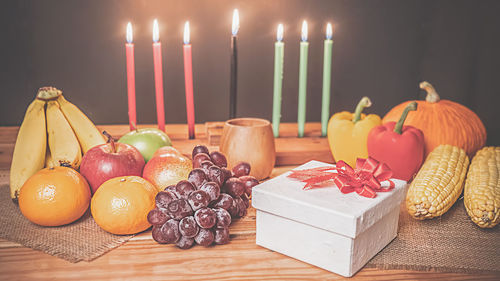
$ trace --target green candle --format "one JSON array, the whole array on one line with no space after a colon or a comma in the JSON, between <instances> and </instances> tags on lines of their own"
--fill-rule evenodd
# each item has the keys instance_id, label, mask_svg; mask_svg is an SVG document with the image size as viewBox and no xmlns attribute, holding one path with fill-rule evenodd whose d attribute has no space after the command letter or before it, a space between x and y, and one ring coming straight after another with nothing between
<instances>
[{"instance_id":1,"label":"green candle","mask_svg":"<svg viewBox=\"0 0 500 281\"><path fill-rule=\"evenodd\" d=\"M307 41L307 21L303 21L302 30L300 46L300 54L299 77L299 81L298 114L298 137L304 137L304 131L306 115L306 101L307 79L307 72L308 52L308 48L309 44Z\"/></svg>"},{"instance_id":2,"label":"green candle","mask_svg":"<svg viewBox=\"0 0 500 281\"><path fill-rule=\"evenodd\" d=\"M283 25L279 23L277 30L277 40L275 44L275 50L274 73L273 100L273 109L272 118L273 132L275 137L279 137L279 130L281 114L282 87L283 69L284 48L283 35Z\"/></svg>"},{"instance_id":3,"label":"green candle","mask_svg":"<svg viewBox=\"0 0 500 281\"><path fill-rule=\"evenodd\" d=\"M326 30L326 38L324 42L324 50L323 73L322 101L321 124L321 128L322 136L327 136L327 127L330 116L329 107L330 109L331 84L331 73L332 51L332 47L333 43L332 36L332 26L328 22Z\"/></svg>"}]
</instances>

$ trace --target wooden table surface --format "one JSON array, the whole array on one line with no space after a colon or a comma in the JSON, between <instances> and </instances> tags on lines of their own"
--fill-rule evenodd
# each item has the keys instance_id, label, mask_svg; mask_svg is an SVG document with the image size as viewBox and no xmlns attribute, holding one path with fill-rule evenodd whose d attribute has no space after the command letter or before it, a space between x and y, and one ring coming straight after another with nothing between
<instances>
[{"instance_id":1,"label":"wooden table surface","mask_svg":"<svg viewBox=\"0 0 500 281\"><path fill-rule=\"evenodd\" d=\"M231 239L230 244L207 247L195 246L188 250L181 250L172 245L160 245L153 240L149 230L134 237L128 242L91 262L72 263L0 238L0 280L37 280L41 279L56 280L100 280L104 279L133 280L293 280L317 279L322 280L484 280L500 280L500 275L491 274L471 275L460 273L444 273L401 270L382 270L371 268L364 268L352 278L345 278L341 276L258 246L255 243L255 211L251 206L247 216L234 222L230 227ZM204 125L197 125L197 140L186 141L185 125L168 125L166 130L173 140L174 145L184 153L188 153L195 144L204 142ZM8 170L18 127L0 127L0 170ZM107 130L117 137L126 132L128 126L116 126L98 126ZM278 175L294 167L293 165L275 167L272 177ZM319 129L319 124L309 124L309 129ZM291 137L288 141L293 143L296 139ZM0 179L4 184L9 179Z\"/></svg>"}]
</instances>

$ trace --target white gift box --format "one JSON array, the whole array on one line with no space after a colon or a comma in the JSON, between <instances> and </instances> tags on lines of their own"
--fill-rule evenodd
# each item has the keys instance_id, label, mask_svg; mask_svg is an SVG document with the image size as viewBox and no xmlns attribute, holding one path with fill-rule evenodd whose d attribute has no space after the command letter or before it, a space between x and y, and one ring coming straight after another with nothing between
<instances>
[{"instance_id":1,"label":"white gift box","mask_svg":"<svg viewBox=\"0 0 500 281\"><path fill-rule=\"evenodd\" d=\"M392 179L396 186L391 192L378 192L375 198L362 197L355 192L344 194L335 186L307 190L303 190L305 183L287 177L290 171L277 177L267 181L253 188L252 197L252 204L256 211L256 243L261 246L347 277L354 275L360 269L374 256L396 237L397 231L400 204L406 192L406 181ZM300 170L333 165L315 161L311 161L295 169Z\"/></svg>"}]
</instances>

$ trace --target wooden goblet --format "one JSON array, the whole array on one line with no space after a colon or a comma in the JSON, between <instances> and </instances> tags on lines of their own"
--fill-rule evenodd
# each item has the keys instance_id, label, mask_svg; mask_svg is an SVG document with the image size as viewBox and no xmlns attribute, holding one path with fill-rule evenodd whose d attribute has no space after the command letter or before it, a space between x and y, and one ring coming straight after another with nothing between
<instances>
[{"instance_id":1,"label":"wooden goblet","mask_svg":"<svg viewBox=\"0 0 500 281\"><path fill-rule=\"evenodd\" d=\"M221 152L225 154L228 162L228 168L231 169L239 162L243 161L248 162L251 166L250 174L260 180L269 177L275 164L276 155L274 138L270 122L264 119L254 118L239 118L226 121L223 130L221 138L220 147Z\"/></svg>"}]
</instances>

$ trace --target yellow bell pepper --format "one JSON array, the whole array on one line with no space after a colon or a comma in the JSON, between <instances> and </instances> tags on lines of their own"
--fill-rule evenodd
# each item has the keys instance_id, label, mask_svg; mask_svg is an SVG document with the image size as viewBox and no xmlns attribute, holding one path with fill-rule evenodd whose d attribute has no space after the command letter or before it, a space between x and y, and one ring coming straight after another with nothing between
<instances>
[{"instance_id":1,"label":"yellow bell pepper","mask_svg":"<svg viewBox=\"0 0 500 281\"><path fill-rule=\"evenodd\" d=\"M328 125L327 134L330 149L335 160L336 161L342 160L354 168L357 158L368 158L367 139L369 133L372 128L381 124L381 119L378 115L372 114L368 115L362 114L363 108L372 106L369 97L363 97L356 107L355 113L351 113L346 111L334 114L329 121Z\"/></svg>"}]
</instances>

